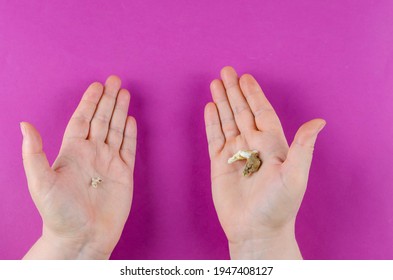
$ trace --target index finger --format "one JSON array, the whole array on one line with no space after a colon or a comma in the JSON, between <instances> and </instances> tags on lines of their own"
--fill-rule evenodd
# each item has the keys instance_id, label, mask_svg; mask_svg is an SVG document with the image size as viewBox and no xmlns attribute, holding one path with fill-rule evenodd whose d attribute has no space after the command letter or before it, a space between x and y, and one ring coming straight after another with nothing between
<instances>
[{"instance_id":1,"label":"index finger","mask_svg":"<svg viewBox=\"0 0 393 280\"><path fill-rule=\"evenodd\" d=\"M73 114L68 124L64 135L64 139L71 138L79 138L86 139L89 133L90 123L92 119L103 92L103 86L98 82L94 82L88 87L83 96L77 108Z\"/></svg>"}]
</instances>

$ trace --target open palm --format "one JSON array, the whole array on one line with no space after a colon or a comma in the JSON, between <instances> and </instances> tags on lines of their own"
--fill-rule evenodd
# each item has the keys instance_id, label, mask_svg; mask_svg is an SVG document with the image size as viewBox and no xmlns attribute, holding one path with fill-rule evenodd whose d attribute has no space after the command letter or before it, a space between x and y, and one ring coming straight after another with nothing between
<instances>
[{"instance_id":1,"label":"open palm","mask_svg":"<svg viewBox=\"0 0 393 280\"><path fill-rule=\"evenodd\" d=\"M24 134L23 151L23 157L30 193L43 219L44 229L44 234L61 238L86 242L88 246L104 254L110 254L119 239L130 210L133 190L133 175L136 141L136 124L133 118L127 116L130 98L129 92L124 89L120 89L121 83L118 77L112 76L107 79L104 87L99 83L92 83L83 96L66 129L59 154L51 168L42 149L41 137L32 125L22 122L22 130ZM102 181L95 189L92 185L92 178L100 177Z\"/></svg>"},{"instance_id":2,"label":"open palm","mask_svg":"<svg viewBox=\"0 0 393 280\"><path fill-rule=\"evenodd\" d=\"M208 103L205 109L205 119L211 165L212 189L214 204L221 224L230 243L240 243L253 238L268 238L285 228L293 226L301 202L305 191L312 157L313 147L318 133L326 122L320 119L313 120L303 125L297 133L291 147L288 146L280 121L273 108L266 98L258 84L252 76L247 74L238 79L236 72L230 67L225 67L221 72L222 80L214 80L211 85L212 96L214 103ZM228 165L227 160L239 150L258 150L263 164L258 171L245 178L242 173L246 161L238 161Z\"/></svg>"}]
</instances>

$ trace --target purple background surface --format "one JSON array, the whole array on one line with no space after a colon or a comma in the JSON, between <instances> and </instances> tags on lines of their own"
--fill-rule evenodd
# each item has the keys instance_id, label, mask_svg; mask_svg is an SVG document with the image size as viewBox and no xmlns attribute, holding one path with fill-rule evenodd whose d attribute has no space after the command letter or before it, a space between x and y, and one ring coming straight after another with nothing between
<instances>
[{"instance_id":1,"label":"purple background surface","mask_svg":"<svg viewBox=\"0 0 393 280\"><path fill-rule=\"evenodd\" d=\"M209 82L219 76L219 70L226 65L233 65L240 74L249 72L257 78L280 117L289 142L302 122L317 117L325 118L328 124L318 139L307 192L299 213L296 229L298 241L305 259L393 259L393 165L391 159L393 152L393 1L383 1L272 1L151 1L15 1L0 0L0 118L2 135L0 139L0 259L21 258L41 233L41 221L28 192L21 159L19 121L28 121L34 124L42 134L45 150L51 162L56 158L66 124L86 87L95 80L103 82L109 74L117 74L122 78L124 87L131 91L132 101L130 112L138 121L138 143L134 199L130 216L121 239L113 254L112 259L225 259L229 257L226 240L217 218L211 198L209 164L203 118L203 107L210 99Z\"/></svg>"}]
</instances>

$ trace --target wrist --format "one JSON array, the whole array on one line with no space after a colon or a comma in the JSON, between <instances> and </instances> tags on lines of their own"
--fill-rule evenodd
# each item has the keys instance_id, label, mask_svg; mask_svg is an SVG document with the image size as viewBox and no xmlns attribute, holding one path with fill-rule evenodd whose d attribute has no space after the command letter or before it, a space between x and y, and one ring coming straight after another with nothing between
<instances>
[{"instance_id":1,"label":"wrist","mask_svg":"<svg viewBox=\"0 0 393 280\"><path fill-rule=\"evenodd\" d=\"M42 242L46 244L50 248L52 248L61 253L62 251L63 259L109 259L111 251L107 251L99 247L103 244L97 244L89 237L83 237L79 238L71 237L67 237L61 236L54 234L50 231L44 229L41 238Z\"/></svg>"},{"instance_id":2,"label":"wrist","mask_svg":"<svg viewBox=\"0 0 393 280\"><path fill-rule=\"evenodd\" d=\"M106 253L96 249L89 243L76 240L69 240L65 238L50 238L44 235L40 237L40 241L42 242L44 247L54 252L54 254L59 253L58 257L61 259L77 260L80 259L88 260L88 259L92 260L97 259L95 260L102 259L109 259L111 253Z\"/></svg>"},{"instance_id":3,"label":"wrist","mask_svg":"<svg viewBox=\"0 0 393 280\"><path fill-rule=\"evenodd\" d=\"M256 233L234 242L229 241L229 247L231 259L302 259L302 257L295 237L294 228L290 226L286 228L274 231L270 231L267 233Z\"/></svg>"},{"instance_id":4,"label":"wrist","mask_svg":"<svg viewBox=\"0 0 393 280\"><path fill-rule=\"evenodd\" d=\"M83 239L78 239L58 236L48 231L44 230L42 235L32 247L29 251L24 257L24 259L56 259L63 260L92 259L109 259L111 251L107 252L103 250L97 248L93 242L89 240Z\"/></svg>"}]
</instances>

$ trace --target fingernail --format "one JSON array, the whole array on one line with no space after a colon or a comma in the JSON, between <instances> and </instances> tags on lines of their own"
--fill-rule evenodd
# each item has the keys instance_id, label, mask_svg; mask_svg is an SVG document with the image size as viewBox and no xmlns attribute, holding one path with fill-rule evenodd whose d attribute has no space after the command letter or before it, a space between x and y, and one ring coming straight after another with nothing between
<instances>
[{"instance_id":1,"label":"fingernail","mask_svg":"<svg viewBox=\"0 0 393 280\"><path fill-rule=\"evenodd\" d=\"M22 135L25 137L26 132L23 122L20 122L20 127Z\"/></svg>"}]
</instances>

